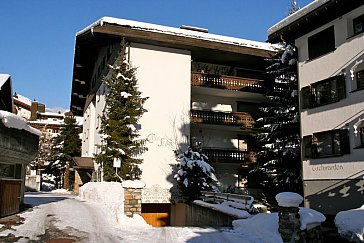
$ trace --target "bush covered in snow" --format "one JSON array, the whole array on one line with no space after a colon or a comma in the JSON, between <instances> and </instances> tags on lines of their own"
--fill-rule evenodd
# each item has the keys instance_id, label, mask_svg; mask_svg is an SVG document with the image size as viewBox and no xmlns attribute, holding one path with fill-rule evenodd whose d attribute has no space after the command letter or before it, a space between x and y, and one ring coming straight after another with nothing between
<instances>
[{"instance_id":1,"label":"bush covered in snow","mask_svg":"<svg viewBox=\"0 0 364 243\"><path fill-rule=\"evenodd\" d=\"M181 194L187 201L191 201L199 198L201 191L213 191L213 183L217 181L215 176L213 167L208 163L208 157L202 153L196 152L190 148L184 152L177 152L177 160L179 161L177 174L175 173L174 177L177 181L178 188Z\"/></svg>"}]
</instances>

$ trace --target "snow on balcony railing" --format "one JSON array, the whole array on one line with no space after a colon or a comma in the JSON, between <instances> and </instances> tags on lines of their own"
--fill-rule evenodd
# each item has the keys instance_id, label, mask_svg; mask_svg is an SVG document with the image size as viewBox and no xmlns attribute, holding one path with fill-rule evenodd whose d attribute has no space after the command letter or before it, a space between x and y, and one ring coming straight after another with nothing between
<instances>
[{"instance_id":1,"label":"snow on balcony railing","mask_svg":"<svg viewBox=\"0 0 364 243\"><path fill-rule=\"evenodd\" d=\"M191 79L192 86L206 87L224 89L241 91L248 92L262 93L264 91L263 80L254 79L238 77L222 75L204 74L196 72L192 72Z\"/></svg>"}]
</instances>

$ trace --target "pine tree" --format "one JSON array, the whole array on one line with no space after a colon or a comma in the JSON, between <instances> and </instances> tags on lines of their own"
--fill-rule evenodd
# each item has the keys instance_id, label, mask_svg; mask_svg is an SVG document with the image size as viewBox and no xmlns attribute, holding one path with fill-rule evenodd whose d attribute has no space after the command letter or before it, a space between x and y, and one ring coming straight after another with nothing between
<instances>
[{"instance_id":1,"label":"pine tree","mask_svg":"<svg viewBox=\"0 0 364 243\"><path fill-rule=\"evenodd\" d=\"M68 112L70 113L66 113L64 121L64 126L61 130L59 135L54 139L54 147L56 155L55 159L50 165L50 170L57 175L61 175L64 170L64 179L63 188L69 189L73 181L73 177L70 173L69 169L74 166L73 157L79 157L81 154L81 140L79 137L79 133L80 131L77 125L76 119L74 118L72 113Z\"/></svg>"},{"instance_id":2,"label":"pine tree","mask_svg":"<svg viewBox=\"0 0 364 243\"><path fill-rule=\"evenodd\" d=\"M37 169L45 166L49 164L49 162L53 160L54 159L53 140L52 135L44 128L42 132L42 134L39 140L39 146L38 153L36 157L29 165L32 169Z\"/></svg>"},{"instance_id":3,"label":"pine tree","mask_svg":"<svg viewBox=\"0 0 364 243\"><path fill-rule=\"evenodd\" d=\"M208 157L201 153L195 152L190 148L184 152L176 152L177 158L179 162L178 167L177 165L178 170L173 177L177 180L177 186L182 197L183 197L189 202L199 198L201 191L212 191L214 184L217 180L214 174L214 170L208 162Z\"/></svg>"},{"instance_id":4,"label":"pine tree","mask_svg":"<svg viewBox=\"0 0 364 243\"><path fill-rule=\"evenodd\" d=\"M135 157L142 152L143 146L143 140L137 138L139 137L137 126L138 121L144 112L143 105L147 98L142 98L141 93L137 88L136 69L131 66L126 59L126 45L124 39L120 46L120 52L113 66L109 66L109 74L102 80L108 89L108 91L105 96L106 104L106 108L101 118L101 127L100 132L103 136L102 146L100 144L101 152L96 157L96 161L103 166L104 180L108 181L112 181L117 179L113 165L114 158L120 159L121 163L121 168L118 174L123 179L139 179L141 174L141 170L138 165L143 161Z\"/></svg>"},{"instance_id":5,"label":"pine tree","mask_svg":"<svg viewBox=\"0 0 364 243\"><path fill-rule=\"evenodd\" d=\"M290 191L302 193L301 171L299 115L298 104L298 85L296 63L296 48L292 45L283 43L276 56L268 60L271 64L266 71L270 75L272 81L267 89L266 97L270 100L269 105L261 108L263 112L263 117L258 120L262 128L269 129L257 135L257 138L261 145L261 150L258 154L258 167L251 171L249 179L253 181L257 181L262 187L267 197L271 202L275 203L274 197L276 193L284 191Z\"/></svg>"}]
</instances>

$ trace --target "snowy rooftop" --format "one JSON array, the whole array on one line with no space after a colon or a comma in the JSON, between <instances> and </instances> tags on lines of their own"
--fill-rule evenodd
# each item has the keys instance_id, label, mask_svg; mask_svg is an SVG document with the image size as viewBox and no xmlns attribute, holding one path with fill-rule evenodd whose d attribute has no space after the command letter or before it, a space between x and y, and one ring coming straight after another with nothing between
<instances>
[{"instance_id":1,"label":"snowy rooftop","mask_svg":"<svg viewBox=\"0 0 364 243\"><path fill-rule=\"evenodd\" d=\"M10 75L6 74L1 74L0 72L0 90L2 85L3 86L6 81L10 78Z\"/></svg>"},{"instance_id":2,"label":"snowy rooftop","mask_svg":"<svg viewBox=\"0 0 364 243\"><path fill-rule=\"evenodd\" d=\"M331 1L329 0L316 0L314 1L290 15L273 26L268 29L268 35L270 35L275 32L285 27L311 12L321 6L327 2Z\"/></svg>"},{"instance_id":3,"label":"snowy rooftop","mask_svg":"<svg viewBox=\"0 0 364 243\"><path fill-rule=\"evenodd\" d=\"M248 47L252 48L265 50L274 51L273 45L268 43L254 41L238 38L219 35L207 33L196 31L164 26L160 25L122 19L109 17L103 17L77 33L76 36L80 35L93 28L97 26L101 26L105 24L112 24L126 27L130 27L132 29L141 30L151 32L161 33L170 35L179 36L221 43L240 46Z\"/></svg>"},{"instance_id":4,"label":"snowy rooftop","mask_svg":"<svg viewBox=\"0 0 364 243\"><path fill-rule=\"evenodd\" d=\"M17 115L6 111L0 110L0 120L4 125L5 126L9 128L13 128L21 130L24 130L39 136L41 135L41 131L30 126L25 122L27 122L26 119L23 118Z\"/></svg>"},{"instance_id":5,"label":"snowy rooftop","mask_svg":"<svg viewBox=\"0 0 364 243\"><path fill-rule=\"evenodd\" d=\"M19 94L15 94L17 95L13 97L14 99L19 101L27 105L31 106L32 100L26 97Z\"/></svg>"}]
</instances>

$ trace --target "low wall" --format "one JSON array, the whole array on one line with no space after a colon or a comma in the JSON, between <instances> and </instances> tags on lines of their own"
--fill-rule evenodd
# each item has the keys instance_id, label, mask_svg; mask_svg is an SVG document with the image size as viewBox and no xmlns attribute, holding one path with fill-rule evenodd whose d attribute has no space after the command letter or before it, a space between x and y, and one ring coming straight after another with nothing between
<instances>
[{"instance_id":1,"label":"low wall","mask_svg":"<svg viewBox=\"0 0 364 243\"><path fill-rule=\"evenodd\" d=\"M185 209L185 226L196 226L196 227L200 226L223 227L232 227L232 221L236 220L239 218L232 216L228 215L218 211L205 207L191 203L192 204L186 204Z\"/></svg>"}]
</instances>

